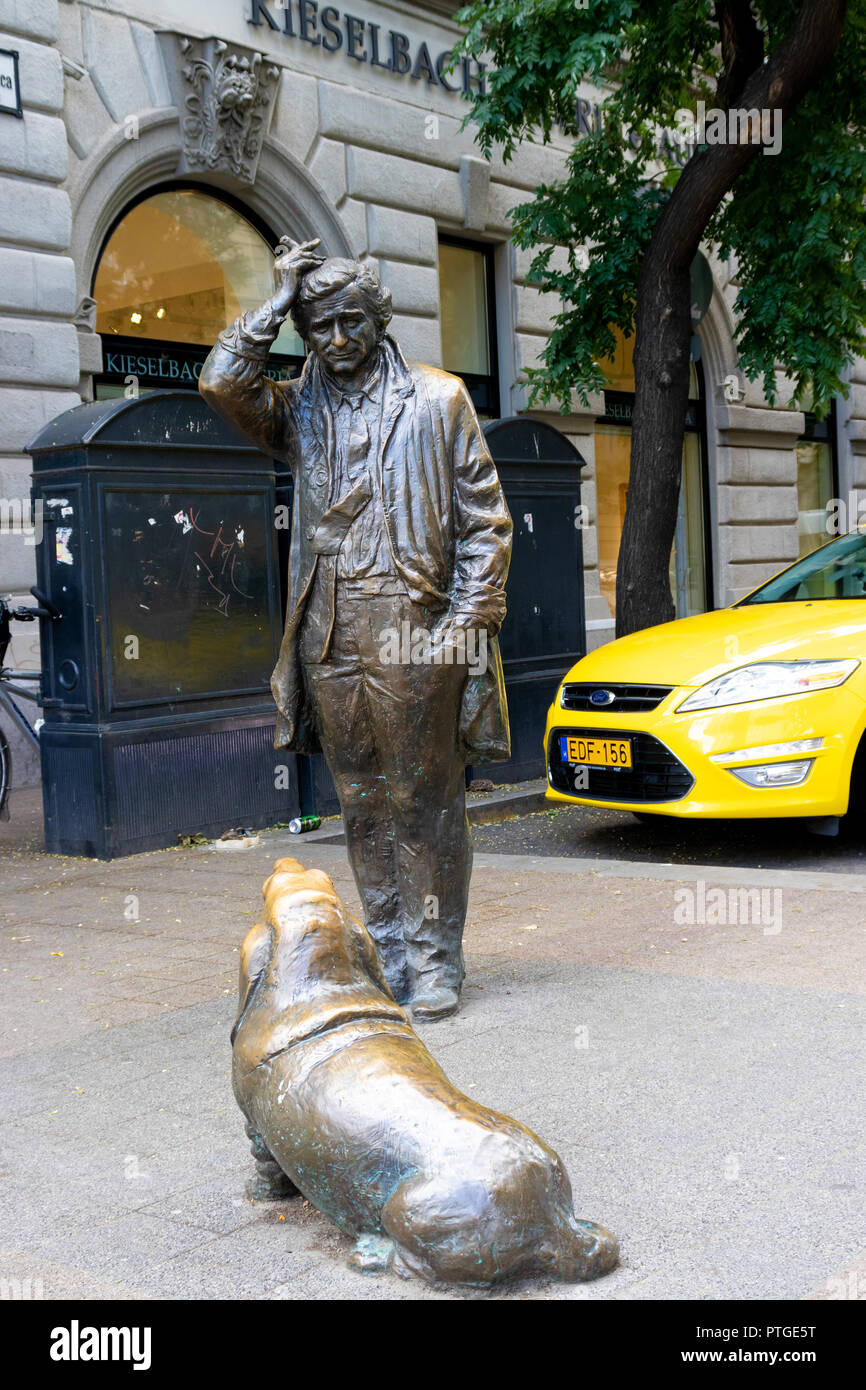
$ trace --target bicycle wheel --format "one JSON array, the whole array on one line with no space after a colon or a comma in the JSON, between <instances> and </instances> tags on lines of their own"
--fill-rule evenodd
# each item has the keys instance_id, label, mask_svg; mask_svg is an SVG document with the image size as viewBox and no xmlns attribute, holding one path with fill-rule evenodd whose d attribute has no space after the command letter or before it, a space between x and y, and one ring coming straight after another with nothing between
<instances>
[{"instance_id":1,"label":"bicycle wheel","mask_svg":"<svg viewBox=\"0 0 866 1390\"><path fill-rule=\"evenodd\" d=\"M7 819L9 814L7 802L11 776L11 756L8 742L1 727L0 730L0 819Z\"/></svg>"}]
</instances>

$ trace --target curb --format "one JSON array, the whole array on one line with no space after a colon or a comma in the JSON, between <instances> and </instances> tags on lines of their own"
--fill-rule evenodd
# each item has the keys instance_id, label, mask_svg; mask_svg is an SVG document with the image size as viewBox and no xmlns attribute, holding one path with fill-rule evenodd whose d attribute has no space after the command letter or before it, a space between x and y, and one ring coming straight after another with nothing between
<instances>
[{"instance_id":1,"label":"curb","mask_svg":"<svg viewBox=\"0 0 866 1390\"><path fill-rule=\"evenodd\" d=\"M492 792L467 803L468 818L471 824L486 824L526 815L545 808L547 782L543 779L537 779L511 791L505 792Z\"/></svg>"},{"instance_id":2,"label":"curb","mask_svg":"<svg viewBox=\"0 0 866 1390\"><path fill-rule=\"evenodd\" d=\"M467 813L470 824L486 824L526 815L546 808L546 779L536 779L509 791L487 793L482 796L467 800ZM343 844L345 837L341 822L337 817L334 823L292 838L307 844Z\"/></svg>"}]
</instances>

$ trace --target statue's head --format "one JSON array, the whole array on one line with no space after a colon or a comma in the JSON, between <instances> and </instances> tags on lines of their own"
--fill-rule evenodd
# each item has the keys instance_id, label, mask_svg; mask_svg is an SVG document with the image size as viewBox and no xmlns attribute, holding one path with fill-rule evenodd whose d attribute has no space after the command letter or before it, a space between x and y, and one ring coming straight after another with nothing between
<instances>
[{"instance_id":1,"label":"statue's head","mask_svg":"<svg viewBox=\"0 0 866 1390\"><path fill-rule=\"evenodd\" d=\"M377 276L360 262L333 257L305 275L291 313L295 327L309 347L335 376L350 376L355 374L382 340L391 317L391 293L382 287Z\"/></svg>"}]
</instances>

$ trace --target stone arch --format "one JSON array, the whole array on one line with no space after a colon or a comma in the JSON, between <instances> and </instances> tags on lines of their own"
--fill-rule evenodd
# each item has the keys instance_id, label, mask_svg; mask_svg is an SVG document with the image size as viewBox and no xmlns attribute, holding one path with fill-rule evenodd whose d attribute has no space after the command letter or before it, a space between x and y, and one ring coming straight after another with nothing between
<instances>
[{"instance_id":1,"label":"stone arch","mask_svg":"<svg viewBox=\"0 0 866 1390\"><path fill-rule=\"evenodd\" d=\"M128 206L152 188L184 175L178 173L182 150L177 109L172 107L139 112L135 118L136 139L126 138L125 128L114 126L86 159L70 191L73 229L70 252L75 264L79 300L89 296L100 252L111 227ZM189 176L189 182L218 194L222 191L231 193L280 235L287 234L299 240L319 236L324 250L330 256L353 256L349 235L325 194L301 163L277 140L267 136L262 149L255 183L248 184L219 171Z\"/></svg>"},{"instance_id":2,"label":"stone arch","mask_svg":"<svg viewBox=\"0 0 866 1390\"><path fill-rule=\"evenodd\" d=\"M710 304L698 330L700 338L705 371L708 414L711 404L715 402L725 377L738 372L738 357L733 334L733 321L726 302L715 277Z\"/></svg>"},{"instance_id":3,"label":"stone arch","mask_svg":"<svg viewBox=\"0 0 866 1390\"><path fill-rule=\"evenodd\" d=\"M717 539L720 527L719 500L719 450L725 446L719 427L719 412L727 408L723 393L725 378L734 375L739 379L738 357L733 331L733 317L719 285L719 262L713 258L714 284L710 303L698 330L704 369L704 386L706 421L707 477L709 500L714 598L717 606L723 602L726 591L723 581L724 560Z\"/></svg>"}]
</instances>

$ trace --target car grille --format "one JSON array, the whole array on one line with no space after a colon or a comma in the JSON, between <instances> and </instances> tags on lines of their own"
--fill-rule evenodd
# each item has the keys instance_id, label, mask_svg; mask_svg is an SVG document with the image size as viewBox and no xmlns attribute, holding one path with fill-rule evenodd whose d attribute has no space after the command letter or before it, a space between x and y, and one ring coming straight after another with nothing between
<instances>
[{"instance_id":1,"label":"car grille","mask_svg":"<svg viewBox=\"0 0 866 1390\"><path fill-rule=\"evenodd\" d=\"M640 803L674 801L686 796L694 784L694 777L664 744L648 733L616 729L600 730L568 727L554 729L550 736L548 763L551 787L570 796L583 796L592 799ZM628 737L631 741L633 766L629 768L588 767L586 785L576 790L572 767L561 759L560 738L563 734L585 738L614 737Z\"/></svg>"},{"instance_id":2,"label":"car grille","mask_svg":"<svg viewBox=\"0 0 866 1390\"><path fill-rule=\"evenodd\" d=\"M671 692L675 687L631 684L607 684L597 683L568 683L562 687L561 704L564 709L579 712L602 712L611 714L647 712L655 709ZM605 705L596 705L589 700L594 691L607 691L615 697L613 701Z\"/></svg>"}]
</instances>

